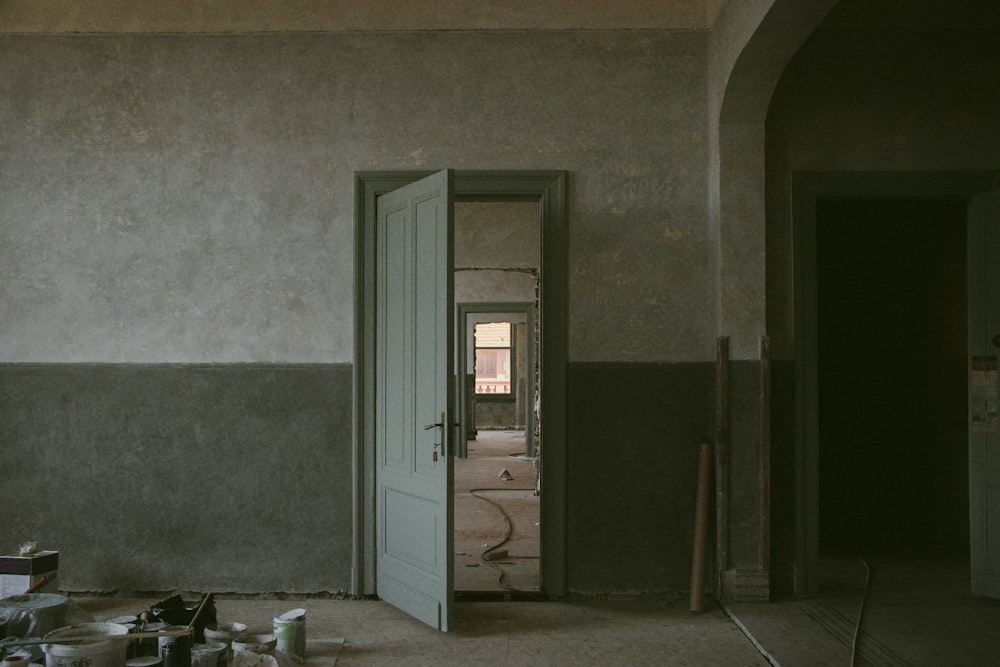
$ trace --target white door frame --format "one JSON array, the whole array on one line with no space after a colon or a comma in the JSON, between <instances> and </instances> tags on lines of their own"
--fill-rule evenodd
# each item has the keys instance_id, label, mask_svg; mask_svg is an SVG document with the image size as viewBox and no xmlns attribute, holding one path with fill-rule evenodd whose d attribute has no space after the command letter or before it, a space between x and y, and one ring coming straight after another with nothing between
<instances>
[{"instance_id":1,"label":"white door frame","mask_svg":"<svg viewBox=\"0 0 1000 667\"><path fill-rule=\"evenodd\" d=\"M542 247L540 294L544 307L540 316L542 397L540 446L545 449L540 546L542 559L541 588L543 595L557 598L567 594L566 504L567 318L567 234L566 171L455 171L454 181L456 201L537 201L540 205ZM355 276L354 329L353 504L352 594L375 595L374 425L375 257L376 197L428 175L434 170L361 172L355 173L355 223L354 246Z\"/></svg>"}]
</instances>

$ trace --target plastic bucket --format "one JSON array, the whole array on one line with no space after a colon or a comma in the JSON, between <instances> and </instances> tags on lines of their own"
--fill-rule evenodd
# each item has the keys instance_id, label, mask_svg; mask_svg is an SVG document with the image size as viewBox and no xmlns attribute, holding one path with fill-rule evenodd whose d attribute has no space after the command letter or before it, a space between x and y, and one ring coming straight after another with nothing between
<instances>
[{"instance_id":1,"label":"plastic bucket","mask_svg":"<svg viewBox=\"0 0 1000 667\"><path fill-rule=\"evenodd\" d=\"M298 608L282 614L273 618L273 631L277 640L276 649L287 654L304 658L306 651L306 628L305 623L306 609Z\"/></svg>"},{"instance_id":2,"label":"plastic bucket","mask_svg":"<svg viewBox=\"0 0 1000 667\"><path fill-rule=\"evenodd\" d=\"M85 643L69 644L43 643L42 648L46 655L46 667L76 667L80 665L88 665L88 667L124 667L126 659L127 640L97 640ZM69 639L101 635L127 635L127 628L119 624L105 623L85 623L57 629L44 636L45 640Z\"/></svg>"},{"instance_id":3,"label":"plastic bucket","mask_svg":"<svg viewBox=\"0 0 1000 667\"><path fill-rule=\"evenodd\" d=\"M191 667L191 651L193 640L191 633L177 636L159 636L158 641L159 656L163 662L163 667ZM166 631L182 631L187 630L187 626L167 626Z\"/></svg>"},{"instance_id":4,"label":"plastic bucket","mask_svg":"<svg viewBox=\"0 0 1000 667\"><path fill-rule=\"evenodd\" d=\"M276 646L277 640L273 634L257 634L255 635L243 635L237 639L233 639L232 646L234 653L241 652L272 655Z\"/></svg>"},{"instance_id":5,"label":"plastic bucket","mask_svg":"<svg viewBox=\"0 0 1000 667\"><path fill-rule=\"evenodd\" d=\"M222 623L206 627L205 632L206 643L215 642L221 642L230 646L232 641L247 631L248 627L245 623L231 622L229 623Z\"/></svg>"},{"instance_id":6,"label":"plastic bucket","mask_svg":"<svg viewBox=\"0 0 1000 667\"><path fill-rule=\"evenodd\" d=\"M220 667L228 667L232 662L232 642L240 637L249 628L246 624L238 622L228 622L206 627L204 632L206 643L220 642L224 644L226 648L224 655L220 659Z\"/></svg>"},{"instance_id":7,"label":"plastic bucket","mask_svg":"<svg viewBox=\"0 0 1000 667\"><path fill-rule=\"evenodd\" d=\"M192 667L224 667L228 662L226 657L227 645L221 642L207 642L193 645L191 651L191 661Z\"/></svg>"}]
</instances>

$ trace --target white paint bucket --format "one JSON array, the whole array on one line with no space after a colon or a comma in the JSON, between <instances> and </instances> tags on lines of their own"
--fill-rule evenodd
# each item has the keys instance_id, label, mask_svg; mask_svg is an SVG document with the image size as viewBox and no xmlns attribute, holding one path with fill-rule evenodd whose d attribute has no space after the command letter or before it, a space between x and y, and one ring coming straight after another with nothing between
<instances>
[{"instance_id":1,"label":"white paint bucket","mask_svg":"<svg viewBox=\"0 0 1000 667\"><path fill-rule=\"evenodd\" d=\"M219 642L211 642L207 643L198 643L193 645L191 649L191 663L192 667L224 667L228 662L225 655L228 647L225 643Z\"/></svg>"},{"instance_id":2,"label":"white paint bucket","mask_svg":"<svg viewBox=\"0 0 1000 667\"><path fill-rule=\"evenodd\" d=\"M162 659L158 656L144 655L146 656L137 656L126 660L126 667L162 667Z\"/></svg>"},{"instance_id":3,"label":"white paint bucket","mask_svg":"<svg viewBox=\"0 0 1000 667\"><path fill-rule=\"evenodd\" d=\"M231 622L229 623L220 623L213 626L206 626L205 631L206 642L224 642L227 646L231 645L232 641L247 631L248 627L245 623Z\"/></svg>"},{"instance_id":4,"label":"white paint bucket","mask_svg":"<svg viewBox=\"0 0 1000 667\"><path fill-rule=\"evenodd\" d=\"M15 654L16 655L10 655L4 658L0 663L0 667L28 667L29 663L27 656Z\"/></svg>"},{"instance_id":5,"label":"white paint bucket","mask_svg":"<svg viewBox=\"0 0 1000 667\"><path fill-rule=\"evenodd\" d=\"M306 609L298 608L273 617L273 631L277 640L276 649L289 655L305 658L306 649L306 629L305 625Z\"/></svg>"},{"instance_id":6,"label":"white paint bucket","mask_svg":"<svg viewBox=\"0 0 1000 667\"><path fill-rule=\"evenodd\" d=\"M256 634L254 635L245 635L233 640L232 647L234 654L242 652L261 654L272 654L276 646L276 637L272 634Z\"/></svg>"},{"instance_id":7,"label":"white paint bucket","mask_svg":"<svg viewBox=\"0 0 1000 667\"><path fill-rule=\"evenodd\" d=\"M248 627L246 624L238 622L231 622L227 623L219 623L214 626L206 626L204 632L206 643L212 643L216 642L224 644L226 649L224 655L220 660L220 667L227 667L232 664L232 643L247 631Z\"/></svg>"},{"instance_id":8,"label":"white paint bucket","mask_svg":"<svg viewBox=\"0 0 1000 667\"><path fill-rule=\"evenodd\" d=\"M159 636L158 641L158 654L163 662L163 667L191 667L191 650L193 639L192 634L181 634L174 636ZM165 631L180 632L188 630L188 626L166 626Z\"/></svg>"},{"instance_id":9,"label":"white paint bucket","mask_svg":"<svg viewBox=\"0 0 1000 667\"><path fill-rule=\"evenodd\" d=\"M42 648L46 655L46 667L76 667L80 665L88 665L88 667L125 667L127 640L98 640L85 643L67 644L49 643L43 644ZM119 624L103 623L85 623L57 629L44 636L45 640L61 640L102 635L127 635L127 628Z\"/></svg>"}]
</instances>

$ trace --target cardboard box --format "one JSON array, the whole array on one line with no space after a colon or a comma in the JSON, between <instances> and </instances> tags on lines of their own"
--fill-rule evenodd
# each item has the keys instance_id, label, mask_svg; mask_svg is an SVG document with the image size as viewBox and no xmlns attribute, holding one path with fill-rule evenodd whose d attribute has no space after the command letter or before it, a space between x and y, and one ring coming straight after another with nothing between
<instances>
[{"instance_id":1,"label":"cardboard box","mask_svg":"<svg viewBox=\"0 0 1000 667\"><path fill-rule=\"evenodd\" d=\"M11 555L0 556L0 598L23 594L41 581L45 580L33 593L58 593L58 551L41 551L29 556Z\"/></svg>"}]
</instances>

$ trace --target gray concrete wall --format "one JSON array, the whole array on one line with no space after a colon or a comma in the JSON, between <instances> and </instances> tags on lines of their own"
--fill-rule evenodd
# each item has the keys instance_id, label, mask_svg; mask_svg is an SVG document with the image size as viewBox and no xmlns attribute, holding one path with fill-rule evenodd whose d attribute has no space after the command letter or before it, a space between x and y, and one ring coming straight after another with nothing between
<instances>
[{"instance_id":1,"label":"gray concrete wall","mask_svg":"<svg viewBox=\"0 0 1000 667\"><path fill-rule=\"evenodd\" d=\"M695 394L661 431L659 403L631 407L636 431L650 436L628 466L609 472L621 493L608 508L581 501L571 508L570 587L580 590L677 588L689 569L686 529L694 500L684 485L663 484L664 475L689 477L686 465L712 414L703 383L712 376L717 298L709 270L713 239L706 221L706 35L698 31L51 36L0 36L0 305L4 454L29 481L1 487L0 502L17 510L16 530L2 537L6 549L31 536L67 555L63 584L67 589L225 588L249 592L342 590L350 579L350 396L346 388L353 348L353 171L428 168L569 170L571 416L576 434L589 428L596 388L623 386L668 400ZM156 489L205 488L224 516L244 509L222 532L215 521L186 522L187 499L179 510L164 506L165 524L123 512L104 513ZM609 450L626 451L630 436L612 430L603 437L572 437L570 496L585 498ZM612 514L638 550L596 542L589 528ZM646 509L651 488L662 496L671 518L663 537L647 545L640 536L663 523ZM117 580L99 558L131 567L137 542L147 555L170 554ZM299 544L325 530L317 551L289 561L275 556L274 545ZM335 376L326 390L282 370L289 365ZM193 464L231 462L229 488ZM625 581L617 575L619 547L638 554ZM641 370L651 362L666 375L665 394ZM200 368L226 380L199 386ZM43 504L19 501L26 482ZM289 469L288 453L309 472L300 478ZM691 361L706 366L692 376L684 370ZM300 414L309 427L288 429ZM294 510L306 523L283 521ZM142 368L141 380L120 380Z\"/></svg>"},{"instance_id":2,"label":"gray concrete wall","mask_svg":"<svg viewBox=\"0 0 1000 667\"><path fill-rule=\"evenodd\" d=\"M577 360L710 360L715 319L713 283L706 273L710 242L705 224L704 34L608 32L269 36L5 37L0 45L3 136L3 220L11 229L2 250L3 300L9 310L0 327L0 359L13 361L212 362L262 361L341 362L351 359L352 172L356 169L431 168L565 168L571 172L570 355Z\"/></svg>"}]
</instances>

